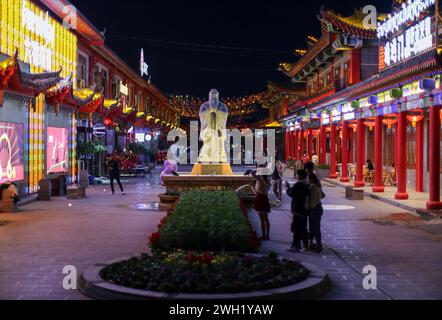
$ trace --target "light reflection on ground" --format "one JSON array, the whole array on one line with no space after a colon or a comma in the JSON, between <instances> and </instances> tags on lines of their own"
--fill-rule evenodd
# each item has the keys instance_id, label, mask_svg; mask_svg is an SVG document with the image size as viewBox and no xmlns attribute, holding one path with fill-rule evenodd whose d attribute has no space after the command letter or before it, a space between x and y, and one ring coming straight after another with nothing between
<instances>
[{"instance_id":1,"label":"light reflection on ground","mask_svg":"<svg viewBox=\"0 0 442 320\"><path fill-rule=\"evenodd\" d=\"M158 211L160 210L159 205L159 203L137 203L139 204L134 204L130 205L130 208L133 209L137 210L154 211Z\"/></svg>"},{"instance_id":2,"label":"light reflection on ground","mask_svg":"<svg viewBox=\"0 0 442 320\"><path fill-rule=\"evenodd\" d=\"M323 205L324 210L331 211L349 210L353 210L356 208L352 206L336 205Z\"/></svg>"}]
</instances>

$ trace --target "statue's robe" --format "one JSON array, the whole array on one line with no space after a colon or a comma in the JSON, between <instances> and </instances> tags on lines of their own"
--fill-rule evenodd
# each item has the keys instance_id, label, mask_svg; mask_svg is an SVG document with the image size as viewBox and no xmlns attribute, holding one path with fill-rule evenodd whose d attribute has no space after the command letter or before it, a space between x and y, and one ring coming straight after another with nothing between
<instances>
[{"instance_id":1,"label":"statue's robe","mask_svg":"<svg viewBox=\"0 0 442 320\"><path fill-rule=\"evenodd\" d=\"M226 131L228 115L228 107L220 101L217 106L211 106L209 102L207 102L202 105L199 113L201 124L201 133L200 137L204 144L201 150L199 160L200 163L227 163L226 148L227 131Z\"/></svg>"}]
</instances>

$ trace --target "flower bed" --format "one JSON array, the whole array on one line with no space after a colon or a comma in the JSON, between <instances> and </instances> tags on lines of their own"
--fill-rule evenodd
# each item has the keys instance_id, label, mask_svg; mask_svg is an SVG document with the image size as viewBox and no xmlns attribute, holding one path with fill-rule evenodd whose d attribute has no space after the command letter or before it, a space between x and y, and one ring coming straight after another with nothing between
<instances>
[{"instance_id":1,"label":"flower bed","mask_svg":"<svg viewBox=\"0 0 442 320\"><path fill-rule=\"evenodd\" d=\"M247 218L247 209L241 206L237 195L233 192L226 191L220 192L208 192L197 190L181 195L180 201L176 206L173 212L163 219L158 227L158 231L152 234L149 238L152 249L157 249L165 251L170 251L178 249L200 251L221 251L254 252L258 249L259 245L258 239Z\"/></svg>"},{"instance_id":2,"label":"flower bed","mask_svg":"<svg viewBox=\"0 0 442 320\"><path fill-rule=\"evenodd\" d=\"M297 262L278 258L276 254L272 253L267 256L253 256L236 253L205 253L188 252L179 250L170 253L158 252L151 256L146 254L107 266L100 273L101 279L117 285L132 288L159 292L176 293L202 293L206 294L227 293L239 293L274 289L289 286L303 281L309 277L310 272Z\"/></svg>"}]
</instances>

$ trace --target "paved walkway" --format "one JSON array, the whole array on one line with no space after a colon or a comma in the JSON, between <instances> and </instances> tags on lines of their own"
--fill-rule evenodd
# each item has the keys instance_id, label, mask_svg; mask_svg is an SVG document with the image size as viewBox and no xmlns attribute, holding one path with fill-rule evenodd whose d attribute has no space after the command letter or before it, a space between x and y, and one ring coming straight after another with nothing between
<instances>
[{"instance_id":1,"label":"paved walkway","mask_svg":"<svg viewBox=\"0 0 442 320\"><path fill-rule=\"evenodd\" d=\"M429 199L429 193L425 192L416 192L411 189L407 190L409 196L409 200L396 200L395 195L397 192L397 187L393 186L386 186L384 193L375 193L372 186L367 185L357 189L363 189L365 194L370 197L374 198L392 205L394 205L409 211L415 212L427 218L436 218L442 216L442 211L433 210L429 210L426 208L426 204ZM325 181L343 188L347 186L354 186L353 182L344 183L339 181L339 179L325 179Z\"/></svg>"},{"instance_id":2,"label":"paved walkway","mask_svg":"<svg viewBox=\"0 0 442 320\"><path fill-rule=\"evenodd\" d=\"M24 207L22 213L11 215L0 214L0 299L87 299L77 291L67 291L62 288L63 266L76 265L79 274L88 266L121 257L131 256L147 250L147 236L156 229L163 213L150 210L134 210L129 204L152 203L157 202L156 194L163 191L156 184L158 180L157 176L152 179L134 179L127 187L128 195L110 196L109 187L97 186L88 189L88 200L69 200L57 198L50 202L37 202ZM291 236L289 229L290 222L289 199L285 198L282 210L276 210L271 214L272 226L272 241L264 243L263 251L272 250L291 257L317 264L329 273L335 288L323 299L442 299L442 231L439 225L398 225L382 219L390 214L403 213L401 209L370 199L359 202L345 201L343 189L326 185L327 198L325 202L329 209L325 214L323 226L326 249L322 255L306 254L294 254L286 252ZM369 264L376 266L379 272L378 281L379 288L375 291L367 291L362 288L362 268ZM256 215L252 214L253 223L258 227ZM343 205L351 208L338 207L334 205Z\"/></svg>"}]
</instances>

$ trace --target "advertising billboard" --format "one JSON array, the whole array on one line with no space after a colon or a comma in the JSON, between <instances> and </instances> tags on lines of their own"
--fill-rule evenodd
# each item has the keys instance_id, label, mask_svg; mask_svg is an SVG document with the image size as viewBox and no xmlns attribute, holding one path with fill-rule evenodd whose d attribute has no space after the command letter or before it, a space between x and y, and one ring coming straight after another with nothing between
<instances>
[{"instance_id":1,"label":"advertising billboard","mask_svg":"<svg viewBox=\"0 0 442 320\"><path fill-rule=\"evenodd\" d=\"M47 172L48 174L61 173L68 172L69 158L69 150L68 139L69 131L67 128L47 127L47 141L46 156Z\"/></svg>"},{"instance_id":2,"label":"advertising billboard","mask_svg":"<svg viewBox=\"0 0 442 320\"><path fill-rule=\"evenodd\" d=\"M0 122L0 183L24 180L24 128L23 124Z\"/></svg>"}]
</instances>

